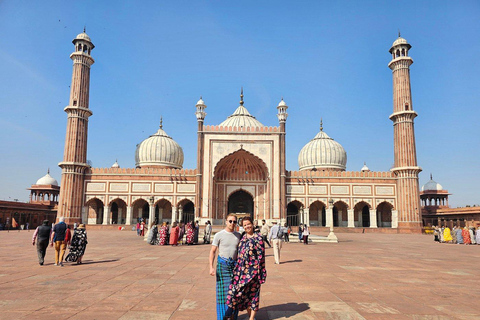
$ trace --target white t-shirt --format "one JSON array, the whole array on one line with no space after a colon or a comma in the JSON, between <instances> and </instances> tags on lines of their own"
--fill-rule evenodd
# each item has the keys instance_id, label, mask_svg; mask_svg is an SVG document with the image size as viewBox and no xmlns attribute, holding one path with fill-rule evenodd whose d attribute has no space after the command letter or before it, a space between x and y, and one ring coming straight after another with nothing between
<instances>
[{"instance_id":1,"label":"white t-shirt","mask_svg":"<svg viewBox=\"0 0 480 320\"><path fill-rule=\"evenodd\" d=\"M221 257L226 259L231 258L235 260L237 258L238 244L240 240L241 235L237 232L228 232L225 229L215 234L212 245L218 247L218 255Z\"/></svg>"}]
</instances>

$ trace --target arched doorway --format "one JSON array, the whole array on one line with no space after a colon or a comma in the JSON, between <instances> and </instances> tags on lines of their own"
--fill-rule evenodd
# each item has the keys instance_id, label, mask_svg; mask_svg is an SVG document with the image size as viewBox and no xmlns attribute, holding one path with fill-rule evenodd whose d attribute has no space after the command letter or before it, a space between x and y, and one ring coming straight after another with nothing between
<instances>
[{"instance_id":1,"label":"arched doorway","mask_svg":"<svg viewBox=\"0 0 480 320\"><path fill-rule=\"evenodd\" d=\"M294 202L290 202L287 206L287 224L290 226L297 226L301 223L303 223L303 221L304 217L301 217L301 212L300 208L302 208L302 204L301 203L297 201L292 201Z\"/></svg>"},{"instance_id":2,"label":"arched doorway","mask_svg":"<svg viewBox=\"0 0 480 320\"><path fill-rule=\"evenodd\" d=\"M354 219L355 227L370 227L370 208L367 202L361 201L356 204L354 208Z\"/></svg>"},{"instance_id":3,"label":"arched doorway","mask_svg":"<svg viewBox=\"0 0 480 320\"><path fill-rule=\"evenodd\" d=\"M155 208L155 218L158 224L159 223L165 222L167 221L171 223L173 222L172 219L172 207L171 203L167 200L165 199L161 199L156 203Z\"/></svg>"},{"instance_id":4,"label":"arched doorway","mask_svg":"<svg viewBox=\"0 0 480 320\"><path fill-rule=\"evenodd\" d=\"M312 226L325 226L326 218L325 204L323 202L319 201L315 201L310 205L309 210L309 224Z\"/></svg>"},{"instance_id":5,"label":"arched doorway","mask_svg":"<svg viewBox=\"0 0 480 320\"><path fill-rule=\"evenodd\" d=\"M88 208L87 219L87 223L90 224L102 224L103 222L103 217L104 205L102 201L96 198L94 198L89 200L86 204Z\"/></svg>"},{"instance_id":6,"label":"arched doorway","mask_svg":"<svg viewBox=\"0 0 480 320\"><path fill-rule=\"evenodd\" d=\"M366 204L362 209L362 227L370 227L370 213L369 208Z\"/></svg>"},{"instance_id":7,"label":"arched doorway","mask_svg":"<svg viewBox=\"0 0 480 320\"><path fill-rule=\"evenodd\" d=\"M193 202L187 199L183 199L179 204L179 219L185 223L189 222L194 221L195 217L195 210Z\"/></svg>"},{"instance_id":8,"label":"arched doorway","mask_svg":"<svg viewBox=\"0 0 480 320\"><path fill-rule=\"evenodd\" d=\"M270 217L269 194L269 176L267 167L264 161L250 152L241 148L221 159L215 166L213 178L213 194L209 202L209 210L211 210L212 218L216 220L223 220L227 213L234 212L238 213L243 212L251 215L253 219L260 219ZM232 193L233 190L239 190L234 192Z\"/></svg>"},{"instance_id":9,"label":"arched doorway","mask_svg":"<svg viewBox=\"0 0 480 320\"><path fill-rule=\"evenodd\" d=\"M348 206L345 202L341 201L339 201L334 204L333 217L334 226L337 227L347 227L348 225Z\"/></svg>"},{"instance_id":10,"label":"arched doorway","mask_svg":"<svg viewBox=\"0 0 480 320\"><path fill-rule=\"evenodd\" d=\"M136 223L142 219L145 221L149 218L149 207L150 207L147 201L143 199L137 199L133 204L133 210L132 219L133 223Z\"/></svg>"},{"instance_id":11,"label":"arched doorway","mask_svg":"<svg viewBox=\"0 0 480 320\"><path fill-rule=\"evenodd\" d=\"M121 224L125 223L126 213L126 203L121 199L118 198L111 202L110 207L110 214L111 214L109 223L114 224Z\"/></svg>"},{"instance_id":12,"label":"arched doorway","mask_svg":"<svg viewBox=\"0 0 480 320\"><path fill-rule=\"evenodd\" d=\"M243 214L248 214L253 220L254 216L254 201L252 196L247 192L243 190L238 190L230 195L228 199L228 213Z\"/></svg>"},{"instance_id":13,"label":"arched doorway","mask_svg":"<svg viewBox=\"0 0 480 320\"><path fill-rule=\"evenodd\" d=\"M380 227L391 227L392 225L392 211L393 207L390 203L386 202L381 202L377 207L376 215L377 217L377 226Z\"/></svg>"}]
</instances>

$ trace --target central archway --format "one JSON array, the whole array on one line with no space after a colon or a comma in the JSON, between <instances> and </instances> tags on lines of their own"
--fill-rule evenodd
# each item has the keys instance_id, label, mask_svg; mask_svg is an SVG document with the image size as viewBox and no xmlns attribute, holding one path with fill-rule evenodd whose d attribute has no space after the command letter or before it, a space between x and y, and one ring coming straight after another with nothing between
<instances>
[{"instance_id":1,"label":"central archway","mask_svg":"<svg viewBox=\"0 0 480 320\"><path fill-rule=\"evenodd\" d=\"M249 216L253 219L254 215L253 216L254 210L254 201L252 196L247 192L243 190L238 190L230 195L228 201L228 213L245 214Z\"/></svg>"}]
</instances>

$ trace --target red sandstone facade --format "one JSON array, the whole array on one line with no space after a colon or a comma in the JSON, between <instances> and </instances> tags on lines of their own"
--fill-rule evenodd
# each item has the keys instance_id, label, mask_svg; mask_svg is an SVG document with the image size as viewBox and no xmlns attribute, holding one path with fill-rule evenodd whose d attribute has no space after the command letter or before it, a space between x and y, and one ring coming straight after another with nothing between
<instances>
[{"instance_id":1,"label":"red sandstone facade","mask_svg":"<svg viewBox=\"0 0 480 320\"><path fill-rule=\"evenodd\" d=\"M394 152L395 165L391 172L345 171L345 167L311 166L300 171L287 171L285 166L286 152L285 136L288 105L282 100L278 108L279 127L264 127L244 109L242 92L240 106L235 113L240 113L243 120L252 121L253 125L204 125L206 105L201 98L195 107L198 124L197 169L177 169L182 163L169 166L126 168L90 168L86 162L88 118L91 114L88 98L90 67L94 62L90 55L93 44L84 32L74 40L75 52L70 56L74 62L70 102L65 109L68 115L64 160L59 164L62 168L62 189L60 195L59 216L65 216L68 222L81 222L91 224L133 224L139 217L153 221L198 220L202 223L208 220L221 225L226 214L231 212L251 215L255 219L275 220L292 225L304 223L314 226L331 226L349 228L388 228L403 232L420 232L421 222L418 183L418 174L422 169L417 166L413 120L417 115L412 108L409 67L414 62L407 54L411 46L400 36L390 50L394 59L388 64L393 73L393 113L390 117L394 125ZM157 135L159 139L170 139L161 127Z\"/></svg>"}]
</instances>

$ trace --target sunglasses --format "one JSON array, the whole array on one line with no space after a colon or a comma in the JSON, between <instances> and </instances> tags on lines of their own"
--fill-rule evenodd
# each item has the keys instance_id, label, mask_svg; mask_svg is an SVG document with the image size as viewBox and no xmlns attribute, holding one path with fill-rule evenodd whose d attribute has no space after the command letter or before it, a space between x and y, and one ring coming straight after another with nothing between
<instances>
[{"instance_id":1,"label":"sunglasses","mask_svg":"<svg viewBox=\"0 0 480 320\"><path fill-rule=\"evenodd\" d=\"M227 220L228 222L232 224L236 224L238 222L235 220Z\"/></svg>"}]
</instances>

